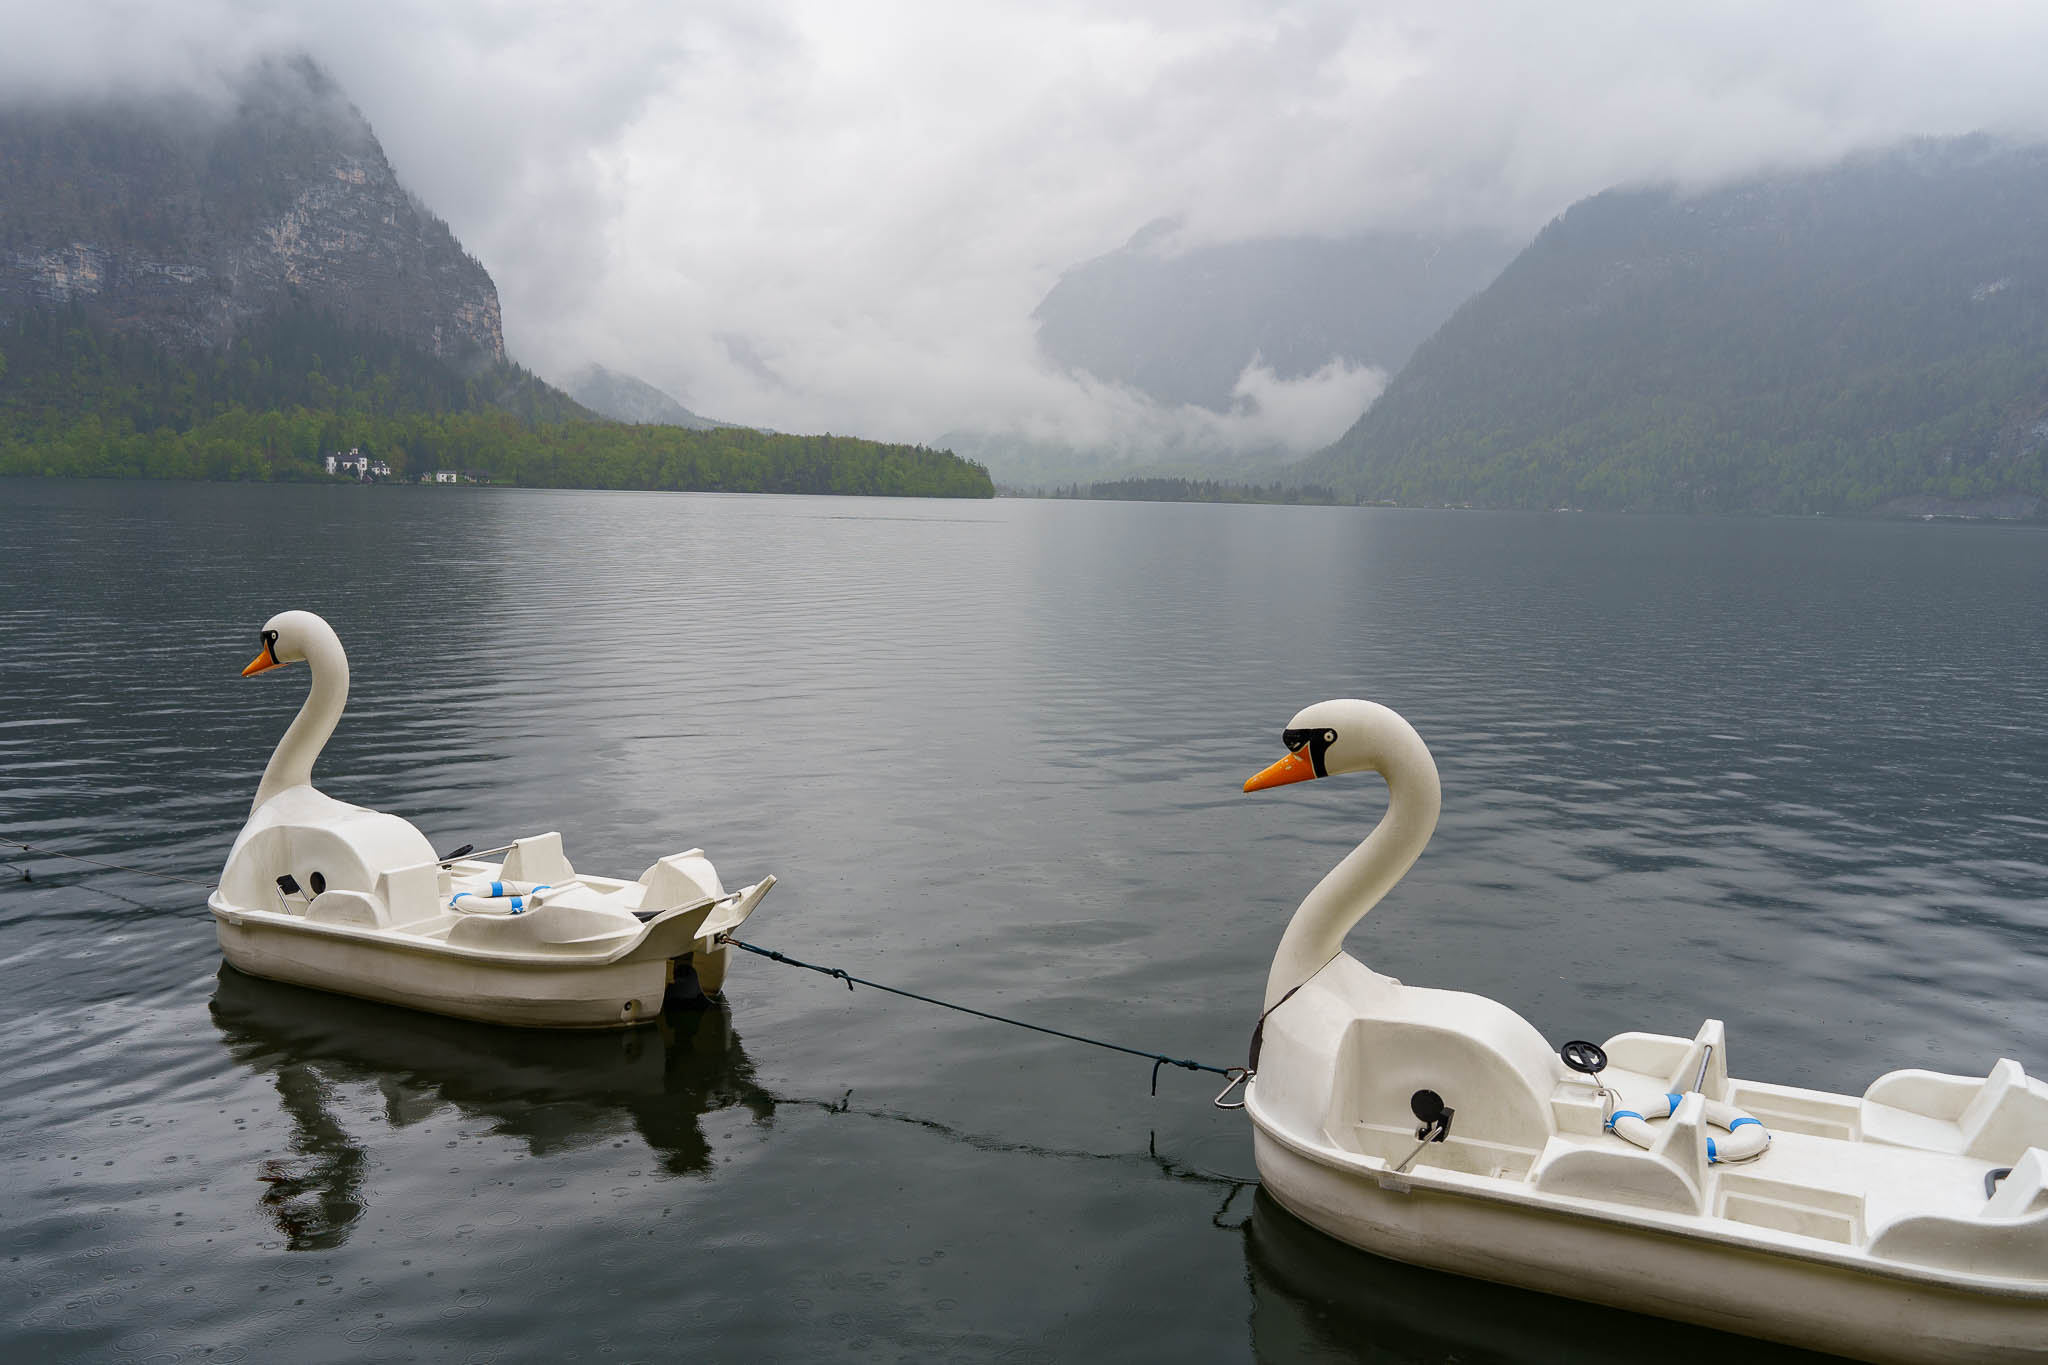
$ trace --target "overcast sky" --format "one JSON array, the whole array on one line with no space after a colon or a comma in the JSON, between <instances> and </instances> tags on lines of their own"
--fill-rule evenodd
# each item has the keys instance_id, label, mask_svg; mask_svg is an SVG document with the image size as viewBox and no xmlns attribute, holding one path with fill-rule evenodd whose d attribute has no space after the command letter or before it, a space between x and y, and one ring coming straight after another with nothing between
<instances>
[{"instance_id":1,"label":"overcast sky","mask_svg":"<svg viewBox=\"0 0 2048 1365\"><path fill-rule=\"evenodd\" d=\"M1118 246L1148 220L1181 214L1187 243L1283 234L1341 234L1372 226L1492 227L1526 236L1577 198L1618 182L1674 178L1698 184L1765 166L1803 164L1913 134L2048 133L2048 3L1696 2L1430 0L1263 5L1224 0L900 0L732 0L595 3L183 0L113 3L0 0L0 89L32 94L210 84L259 51L304 48L329 69L372 122L402 178L446 219L497 280L514 357L556 378L588 359L647 378L705 414L780 428L919 440L970 427L1094 440L1217 418L1161 413L1133 395L1050 372L1036 359L1029 314L1064 268ZM1247 375L1260 406L1231 438L1311 447L1337 435L1378 386L1378 376L1337 366L1295 386Z\"/></svg>"}]
</instances>

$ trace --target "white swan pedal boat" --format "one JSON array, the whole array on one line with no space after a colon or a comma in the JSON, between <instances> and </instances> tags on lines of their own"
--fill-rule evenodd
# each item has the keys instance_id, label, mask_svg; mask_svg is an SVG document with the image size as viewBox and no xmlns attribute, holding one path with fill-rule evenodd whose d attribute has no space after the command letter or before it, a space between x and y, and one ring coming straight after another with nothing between
<instances>
[{"instance_id":1,"label":"white swan pedal boat","mask_svg":"<svg viewBox=\"0 0 2048 1365\"><path fill-rule=\"evenodd\" d=\"M1693 1039L1637 1032L1556 1052L1520 1015L1485 996L1403 985L1340 951L1344 936L1413 864L1432 834L1440 808L1439 774L1423 741L1397 713L1369 702L1343 699L1305 709L1284 732L1289 754L1245 784L1248 791L1345 772L1379 771L1391 792L1381 824L1307 896L1287 929L1273 964L1243 1100L1264 1187L1295 1215L1345 1243L1405 1262L1876 1362L2048 1362L2048 1086L2006 1059L1981 1078L1895 1070L1856 1097L1731 1077L1725 1026L1710 1019Z\"/></svg>"},{"instance_id":2,"label":"white swan pedal boat","mask_svg":"<svg viewBox=\"0 0 2048 1365\"><path fill-rule=\"evenodd\" d=\"M720 938L749 917L775 878L729 893L699 848L658 859L634 882L576 872L553 831L517 840L493 863L466 850L439 857L419 830L402 818L337 801L313 788L311 768L345 708L349 678L347 658L331 626L313 613L292 610L272 618L262 631L263 651L244 671L244 677L303 659L312 672L309 695L266 767L251 810L208 903L226 962L251 975L483 1022L549 1028L612 1028L657 1019L666 1001L689 1001L721 991L731 948Z\"/></svg>"}]
</instances>

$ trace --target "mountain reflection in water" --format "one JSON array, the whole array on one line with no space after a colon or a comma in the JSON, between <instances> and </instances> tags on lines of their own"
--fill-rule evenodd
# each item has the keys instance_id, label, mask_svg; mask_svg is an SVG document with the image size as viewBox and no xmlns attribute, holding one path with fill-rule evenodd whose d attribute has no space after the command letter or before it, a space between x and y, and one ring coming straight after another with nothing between
<instances>
[{"instance_id":1,"label":"mountain reflection in water","mask_svg":"<svg viewBox=\"0 0 2048 1365\"><path fill-rule=\"evenodd\" d=\"M385 1120L395 1129L417 1124L448 1106L490 1123L495 1134L520 1140L535 1157L594 1144L631 1125L670 1176L703 1175L712 1167L712 1152L700 1121L707 1114L739 1106L759 1124L771 1123L777 1101L753 1082L754 1071L724 1008L665 1014L650 1026L624 1031L580 1032L511 1030L399 1009L252 978L223 965L210 1010L232 1056L255 1073L270 1075L290 1124L290 1155L265 1158L256 1177L267 1186L259 1202L293 1251L339 1247L369 1207L363 1186L369 1162L363 1146L335 1116L329 1100L336 1085L372 1082L383 1099Z\"/></svg>"}]
</instances>

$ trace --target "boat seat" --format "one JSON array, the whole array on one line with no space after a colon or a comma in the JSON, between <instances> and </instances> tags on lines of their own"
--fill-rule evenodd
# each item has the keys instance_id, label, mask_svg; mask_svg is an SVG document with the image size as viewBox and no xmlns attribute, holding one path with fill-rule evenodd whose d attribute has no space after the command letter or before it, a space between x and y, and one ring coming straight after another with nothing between
<instances>
[{"instance_id":1,"label":"boat seat","mask_svg":"<svg viewBox=\"0 0 2048 1365\"><path fill-rule=\"evenodd\" d=\"M650 912L660 912L674 907L724 895L724 888L715 869L701 848L691 848L680 853L661 858L643 872L635 889L639 893L631 908Z\"/></svg>"},{"instance_id":2,"label":"boat seat","mask_svg":"<svg viewBox=\"0 0 2048 1365\"><path fill-rule=\"evenodd\" d=\"M310 922L374 929L389 927L389 912L383 901L371 893L342 889L331 889L311 899L303 917Z\"/></svg>"},{"instance_id":3,"label":"boat seat","mask_svg":"<svg viewBox=\"0 0 2048 1365\"><path fill-rule=\"evenodd\" d=\"M1984 1211L1986 1218L2021 1218L2048 1212L2048 1150L2033 1147L1997 1183Z\"/></svg>"},{"instance_id":4,"label":"boat seat","mask_svg":"<svg viewBox=\"0 0 2048 1365\"><path fill-rule=\"evenodd\" d=\"M2048 1259L2048 1152L2037 1147L2025 1152L1975 1215L1918 1214L1899 1217L1874 1231L1868 1248L1873 1256L1980 1274L2036 1277Z\"/></svg>"},{"instance_id":5,"label":"boat seat","mask_svg":"<svg viewBox=\"0 0 2048 1365\"><path fill-rule=\"evenodd\" d=\"M1691 1041L1671 1035L1630 1032L1611 1037L1604 1046L1610 1066L1621 1072L1634 1072L1659 1079L1659 1091L1683 1093L1698 1089L1710 1099L1727 1100L1728 1077L1726 1029L1721 1020L1709 1018Z\"/></svg>"},{"instance_id":6,"label":"boat seat","mask_svg":"<svg viewBox=\"0 0 2048 1365\"><path fill-rule=\"evenodd\" d=\"M1660 1124L1655 1144L1646 1151L1621 1142L1593 1146L1564 1137L1552 1137L1529 1176L1531 1185L1544 1193L1695 1215L1704 1212L1708 1175L1705 1098L1689 1093L1667 1122Z\"/></svg>"},{"instance_id":7,"label":"boat seat","mask_svg":"<svg viewBox=\"0 0 2048 1365\"><path fill-rule=\"evenodd\" d=\"M2018 1062L2002 1058L1983 1079L1912 1069L1896 1071L1881 1077L1867 1089L1861 1107L1861 1127L1864 1141L1960 1155L1991 1162L2016 1162L2029 1148L2048 1147L2048 1084L2028 1077Z\"/></svg>"},{"instance_id":8,"label":"boat seat","mask_svg":"<svg viewBox=\"0 0 2048 1365\"><path fill-rule=\"evenodd\" d=\"M568 881L576 874L564 853L560 833L553 831L516 840L507 852L497 875L500 880L542 883L556 883Z\"/></svg>"},{"instance_id":9,"label":"boat seat","mask_svg":"<svg viewBox=\"0 0 2048 1365\"><path fill-rule=\"evenodd\" d=\"M597 906L578 906L565 900L552 902L520 915L477 914L460 916L449 928L447 941L452 945L497 949L601 955L612 946L632 939L639 930L639 922L629 913L606 910Z\"/></svg>"}]
</instances>

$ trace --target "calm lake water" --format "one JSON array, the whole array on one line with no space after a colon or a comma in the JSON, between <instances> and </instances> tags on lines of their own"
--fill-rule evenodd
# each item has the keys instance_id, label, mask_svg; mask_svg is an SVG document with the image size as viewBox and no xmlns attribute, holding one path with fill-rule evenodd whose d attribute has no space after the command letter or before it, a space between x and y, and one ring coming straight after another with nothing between
<instances>
[{"instance_id":1,"label":"calm lake water","mask_svg":"<svg viewBox=\"0 0 2048 1365\"><path fill-rule=\"evenodd\" d=\"M2048 1070L2048 534L1983 527L1036 502L952 503L603 493L36 483L0 481L0 834L205 883L215 875L306 675L237 678L268 615L291 606L326 614L350 648L355 691L317 777L332 795L408 815L442 848L559 828L578 867L634 876L657 855L702 844L732 885L778 873L751 939L901 986L1221 1066L1242 1060L1272 952L1295 902L1378 816L1383 788L1363 777L1243 796L1295 709L1332 695L1364 695L1402 710L1431 744L1444 775L1444 821L1417 869L1350 938L1353 953L1406 979L1498 996L1556 1041L1728 1019L1735 1069L1757 1078L1856 1090L1895 1065L1981 1073L2002 1055ZM1257 1193L1244 1120L1209 1107L1215 1080L1122 1058L742 957L722 1009L621 1037L541 1036L466 1026L224 975L200 887L1 851L0 1357L23 1361L1596 1360L1653 1337L1664 1360L1795 1360L1793 1353L1376 1262L1307 1231Z\"/></svg>"}]
</instances>

